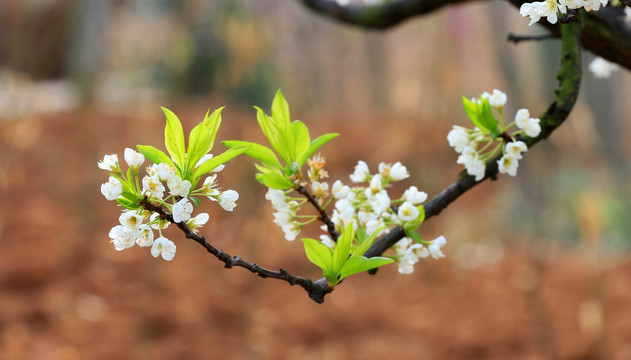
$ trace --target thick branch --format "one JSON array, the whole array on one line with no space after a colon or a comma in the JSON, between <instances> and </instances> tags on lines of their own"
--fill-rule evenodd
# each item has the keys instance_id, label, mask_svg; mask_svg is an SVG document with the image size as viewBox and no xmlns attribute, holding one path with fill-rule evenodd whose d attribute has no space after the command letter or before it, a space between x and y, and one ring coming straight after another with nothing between
<instances>
[{"instance_id":1,"label":"thick branch","mask_svg":"<svg viewBox=\"0 0 631 360\"><path fill-rule=\"evenodd\" d=\"M370 6L355 5L341 6L332 0L297 0L316 13L347 24L368 29L377 29L384 30L395 26L411 18L433 12L440 9L444 6L469 3L477 0L400 0L387 2L382 5ZM581 39L582 46L597 55L631 70L631 27L625 22L622 9L607 6L596 12L589 12L584 20L584 28ZM551 24L543 17L538 24L549 29L555 37L560 37L560 24ZM505 0L518 8L523 4L533 0ZM626 5L630 1L625 1Z\"/></svg>"},{"instance_id":2,"label":"thick branch","mask_svg":"<svg viewBox=\"0 0 631 360\"><path fill-rule=\"evenodd\" d=\"M580 25L577 21L561 26L562 34L562 49L561 66L558 73L559 86L556 92L556 99L540 117L542 130L541 134L536 138L521 138L530 148L538 142L546 138L567 119L575 103L579 93L581 74L580 45L578 39L580 32ZM498 155L495 159L490 160L487 164L485 177L479 182L475 181L474 177L467 174L463 171L455 182L450 185L425 205L426 220L438 214L459 197L482 181L489 179L496 179L498 172L497 160L502 156ZM365 253L369 257L380 255L406 235L401 226L395 228L386 235L381 238Z\"/></svg>"},{"instance_id":3,"label":"thick branch","mask_svg":"<svg viewBox=\"0 0 631 360\"><path fill-rule=\"evenodd\" d=\"M371 6L361 5L352 5L342 6L333 0L298 0L312 11L341 22L366 28L377 29L386 29L415 16L427 14L437 10L447 5L476 1L474 0L400 0L387 2L383 4Z\"/></svg>"},{"instance_id":4,"label":"thick branch","mask_svg":"<svg viewBox=\"0 0 631 360\"><path fill-rule=\"evenodd\" d=\"M287 282L291 285L298 285L305 289L311 299L319 303L324 302L324 296L332 291L325 278L314 282L308 278L292 275L282 268L278 271L270 270L253 263L247 261L238 256L233 257L227 253L214 247L206 241L205 237L192 232L185 222L175 223L171 214L165 212L161 206L151 203L145 199L141 204L147 210L158 213L163 218L174 224L185 233L186 238L191 239L203 246L209 252L225 264L225 268L242 267L263 278L272 278L282 280Z\"/></svg>"}]
</instances>

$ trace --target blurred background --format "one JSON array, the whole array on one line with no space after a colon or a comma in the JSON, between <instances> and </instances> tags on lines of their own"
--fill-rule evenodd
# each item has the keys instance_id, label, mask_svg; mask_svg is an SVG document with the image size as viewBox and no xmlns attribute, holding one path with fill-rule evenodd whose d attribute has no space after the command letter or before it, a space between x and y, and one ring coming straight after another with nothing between
<instances>
[{"instance_id":1,"label":"blurred background","mask_svg":"<svg viewBox=\"0 0 631 360\"><path fill-rule=\"evenodd\" d=\"M379 162L403 161L412 175L390 194L399 194L412 184L434 196L454 180L461 169L445 138L452 125L468 125L460 96L472 97L497 88L509 94L505 115L510 120L518 108L527 107L532 114L541 114L553 99L560 42L508 44L506 35L540 33L507 4L495 1L445 9L433 15L411 20L387 32L369 32L341 25L311 13L295 1L249 0L182 1L166 0L4 0L0 8L0 359L483 359L631 359L631 238L630 132L628 118L631 78L622 69L609 80L597 80L585 72L580 100L565 125L521 160L519 174L479 185L421 228L423 238L447 237L446 259L421 261L412 275L399 275L393 265L373 277L363 273L344 282L320 306L310 300L302 289L273 280L262 280L242 269L224 270L222 264L171 228L165 234L179 246L176 258L170 263L152 257L147 249L136 247L116 253L107 236L121 209L102 197L98 188L108 177L95 163L106 155L140 144L162 145L164 120L160 105L174 110L188 132L210 110L227 104L217 140L240 139L263 142L252 105L268 109L276 89L281 88L290 102L293 118L305 121L315 136L329 131L343 134L323 149L332 179L347 180L358 160L366 160L373 171ZM244 156L233 160L219 176L220 185L237 190L241 195L234 213L225 213L215 204L201 205L212 219L201 231L215 246L269 268L285 268L294 273L317 279L319 271L305 259L301 243L285 241L264 198L265 188L255 181L253 162ZM317 226L300 234L318 236ZM594 56L586 52L584 68ZM215 153L226 149L217 142Z\"/></svg>"}]
</instances>

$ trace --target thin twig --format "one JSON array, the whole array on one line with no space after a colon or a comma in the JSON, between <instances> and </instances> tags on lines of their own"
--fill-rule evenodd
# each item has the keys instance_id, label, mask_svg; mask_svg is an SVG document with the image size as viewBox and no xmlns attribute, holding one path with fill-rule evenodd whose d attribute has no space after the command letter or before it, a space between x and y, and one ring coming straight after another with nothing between
<instances>
[{"instance_id":1,"label":"thin twig","mask_svg":"<svg viewBox=\"0 0 631 360\"><path fill-rule=\"evenodd\" d=\"M158 213L163 218L176 225L179 229L183 231L186 237L193 240L203 246L209 252L225 264L225 268L242 267L263 278L272 278L285 281L291 285L298 285L305 289L311 299L319 303L324 302L324 296L333 290L328 284L326 280L321 279L315 282L310 279L290 274L287 270L283 269L276 271L264 268L255 263L251 263L238 256L233 257L225 251L216 248L206 241L205 237L197 234L190 230L185 222L175 223L171 214L167 213L161 206L151 203L146 198L140 204L147 210Z\"/></svg>"},{"instance_id":2,"label":"thin twig","mask_svg":"<svg viewBox=\"0 0 631 360\"><path fill-rule=\"evenodd\" d=\"M331 235L332 239L336 242L340 234L335 230L335 225L330 218L324 209L320 205L317 199L303 186L297 185L295 189L296 191L306 197L309 203L316 209L318 213L319 219L321 221L326 225L328 233Z\"/></svg>"},{"instance_id":3,"label":"thin twig","mask_svg":"<svg viewBox=\"0 0 631 360\"><path fill-rule=\"evenodd\" d=\"M516 35L512 33L509 33L507 37L507 41L517 44L520 42L525 41L539 41L556 38L557 37L552 34L536 35Z\"/></svg>"}]
</instances>

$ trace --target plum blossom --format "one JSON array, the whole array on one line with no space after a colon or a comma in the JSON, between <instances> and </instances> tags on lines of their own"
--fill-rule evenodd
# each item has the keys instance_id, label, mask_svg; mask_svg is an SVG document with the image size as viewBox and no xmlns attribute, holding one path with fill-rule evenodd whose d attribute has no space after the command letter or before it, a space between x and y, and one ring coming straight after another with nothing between
<instances>
[{"instance_id":1,"label":"plum blossom","mask_svg":"<svg viewBox=\"0 0 631 360\"><path fill-rule=\"evenodd\" d=\"M151 253L153 257L157 257L161 255L164 260L169 261L173 260L176 253L176 245L170 240L164 237L158 237L154 242L151 249Z\"/></svg>"},{"instance_id":2,"label":"plum blossom","mask_svg":"<svg viewBox=\"0 0 631 360\"><path fill-rule=\"evenodd\" d=\"M408 201L412 203L413 205L417 205L422 203L426 201L428 196L426 192L421 191L420 192L416 186L411 186L411 187L407 189L404 193L403 198L404 201Z\"/></svg>"},{"instance_id":3,"label":"plum blossom","mask_svg":"<svg viewBox=\"0 0 631 360\"><path fill-rule=\"evenodd\" d=\"M518 160L515 155L507 153L502 156L502 158L497 161L500 173L507 174L511 176L516 176L518 165Z\"/></svg>"},{"instance_id":4,"label":"plum blossom","mask_svg":"<svg viewBox=\"0 0 631 360\"><path fill-rule=\"evenodd\" d=\"M513 141L515 142L510 142L506 144L505 149L506 153L515 156L515 158L519 160L523 158L521 154L527 151L528 149L526 144L522 141Z\"/></svg>"},{"instance_id":5,"label":"plum blossom","mask_svg":"<svg viewBox=\"0 0 631 360\"><path fill-rule=\"evenodd\" d=\"M350 187L342 184L341 180L336 180L338 181L335 181L332 187L332 194L334 198L338 200L346 198L349 194L350 190Z\"/></svg>"},{"instance_id":6,"label":"plum blossom","mask_svg":"<svg viewBox=\"0 0 631 360\"><path fill-rule=\"evenodd\" d=\"M448 134L447 139L449 143L449 146L453 147L457 153L461 153L466 147L470 145L470 140L469 135L466 128L460 126L454 125L452 129Z\"/></svg>"},{"instance_id":7,"label":"plum blossom","mask_svg":"<svg viewBox=\"0 0 631 360\"><path fill-rule=\"evenodd\" d=\"M506 94L499 90L495 89L494 89L491 95L487 92L484 92L481 96L481 98L486 99L488 99L490 105L493 107L500 109L506 104L507 98Z\"/></svg>"},{"instance_id":8,"label":"plum blossom","mask_svg":"<svg viewBox=\"0 0 631 360\"><path fill-rule=\"evenodd\" d=\"M552 24L556 23L558 19L558 12L566 13L566 6L558 3L557 0L546 0L541 2L525 3L520 7L520 14L524 17L529 17L530 21L529 26L539 21L541 17L547 17L548 22Z\"/></svg>"},{"instance_id":9,"label":"plum blossom","mask_svg":"<svg viewBox=\"0 0 631 360\"><path fill-rule=\"evenodd\" d=\"M130 148L126 148L124 151L124 158L129 167L134 171L137 171L145 160L145 156L140 153Z\"/></svg>"},{"instance_id":10,"label":"plum blossom","mask_svg":"<svg viewBox=\"0 0 631 360\"><path fill-rule=\"evenodd\" d=\"M200 213L195 217L188 220L186 224L192 232L196 233L197 229L201 227L207 223L209 219L209 214L207 213Z\"/></svg>"},{"instance_id":11,"label":"plum blossom","mask_svg":"<svg viewBox=\"0 0 631 360\"><path fill-rule=\"evenodd\" d=\"M407 201L405 201L399 208L397 214L400 220L405 221L413 221L417 219L420 214L420 212L417 207L413 206L411 202Z\"/></svg>"},{"instance_id":12,"label":"plum blossom","mask_svg":"<svg viewBox=\"0 0 631 360\"><path fill-rule=\"evenodd\" d=\"M445 256L441 249L442 245L443 247L447 242L444 236L441 236L432 241L432 242L428 247L430 253L433 258L438 259Z\"/></svg>"},{"instance_id":13,"label":"plum blossom","mask_svg":"<svg viewBox=\"0 0 631 360\"><path fill-rule=\"evenodd\" d=\"M238 201L239 196L238 192L237 192L233 190L228 190L223 192L218 196L218 200L221 207L226 211L233 211L233 209L237 206L236 201L237 199Z\"/></svg>"},{"instance_id":14,"label":"plum blossom","mask_svg":"<svg viewBox=\"0 0 631 360\"><path fill-rule=\"evenodd\" d=\"M164 195L165 188L157 174L153 176L144 176L142 182L144 191L148 192L156 198L161 199Z\"/></svg>"},{"instance_id":15,"label":"plum blossom","mask_svg":"<svg viewBox=\"0 0 631 360\"><path fill-rule=\"evenodd\" d=\"M486 167L485 163L480 159L479 155L475 149L471 147L468 147L463 150L462 154L458 157L457 163L464 165L466 170L469 175L474 176L476 181L479 181L483 179L485 175Z\"/></svg>"},{"instance_id":16,"label":"plum blossom","mask_svg":"<svg viewBox=\"0 0 631 360\"><path fill-rule=\"evenodd\" d=\"M143 224L138 227L138 229L136 233L136 243L141 247L148 247L153 245L154 234L153 233L150 226L146 224Z\"/></svg>"},{"instance_id":17,"label":"plum blossom","mask_svg":"<svg viewBox=\"0 0 631 360\"><path fill-rule=\"evenodd\" d=\"M114 200L118 198L122 194L123 190L122 183L116 177L110 176L108 182L101 185L101 192L107 200Z\"/></svg>"},{"instance_id":18,"label":"plum blossom","mask_svg":"<svg viewBox=\"0 0 631 360\"><path fill-rule=\"evenodd\" d=\"M125 249L133 247L135 243L135 231L128 227L121 225L116 225L110 230L109 235L114 246L116 251L121 251Z\"/></svg>"},{"instance_id":19,"label":"plum blossom","mask_svg":"<svg viewBox=\"0 0 631 360\"><path fill-rule=\"evenodd\" d=\"M105 155L103 160L98 162L97 165L100 169L111 171L115 171L120 168L119 167L119 163L117 154L113 154L109 155Z\"/></svg>"},{"instance_id":20,"label":"plum blossom","mask_svg":"<svg viewBox=\"0 0 631 360\"><path fill-rule=\"evenodd\" d=\"M369 170L367 165L365 161L360 160L356 166L354 170L354 173L350 175L350 178L352 182L359 183L367 181L369 176L370 176Z\"/></svg>"},{"instance_id":21,"label":"plum blossom","mask_svg":"<svg viewBox=\"0 0 631 360\"><path fill-rule=\"evenodd\" d=\"M515 120L515 124L526 133L527 136L532 137L537 137L541 132L540 119L536 118L531 118L528 109L521 109L516 113Z\"/></svg>"},{"instance_id":22,"label":"plum blossom","mask_svg":"<svg viewBox=\"0 0 631 360\"><path fill-rule=\"evenodd\" d=\"M179 201L173 205L172 210L173 221L177 223L181 222L186 221L190 218L193 211L193 206L187 198L184 198Z\"/></svg>"},{"instance_id":23,"label":"plum blossom","mask_svg":"<svg viewBox=\"0 0 631 360\"><path fill-rule=\"evenodd\" d=\"M190 189L192 185L189 180L183 180L178 175L174 175L167 181L167 185L169 188L170 194L174 196L179 196L184 198L188 196Z\"/></svg>"}]
</instances>

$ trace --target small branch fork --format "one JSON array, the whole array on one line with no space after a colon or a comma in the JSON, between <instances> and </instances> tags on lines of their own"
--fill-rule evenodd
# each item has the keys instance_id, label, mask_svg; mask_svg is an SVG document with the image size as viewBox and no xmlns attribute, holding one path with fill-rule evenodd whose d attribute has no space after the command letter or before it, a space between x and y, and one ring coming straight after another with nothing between
<instances>
[{"instance_id":1,"label":"small branch fork","mask_svg":"<svg viewBox=\"0 0 631 360\"><path fill-rule=\"evenodd\" d=\"M272 278L282 280L287 282L291 285L298 285L305 289L311 299L319 303L324 302L324 296L333 290L328 284L324 278L314 282L310 279L290 274L287 270L283 269L276 271L264 268L255 263L251 263L238 256L233 257L225 251L216 248L206 241L205 237L197 234L190 230L185 222L175 223L171 214L167 213L162 207L150 202L145 198L140 204L147 210L158 213L161 217L176 225L181 230L185 233L186 238L191 239L203 246L207 251L225 264L225 268L242 267L263 278Z\"/></svg>"},{"instance_id":2,"label":"small branch fork","mask_svg":"<svg viewBox=\"0 0 631 360\"><path fill-rule=\"evenodd\" d=\"M580 57L580 22L572 22L561 27L562 31L562 49L561 66L558 73L559 87L556 92L556 99L541 117L542 133L536 138L522 138L529 148L550 135L569 115L576 101L580 85L581 74ZM238 256L232 256L224 251L216 248L206 241L205 237L194 233L184 222L175 223L171 214L167 213L162 207L150 202L145 198L141 204L145 209L158 213L162 218L174 223L185 233L186 238L192 239L225 264L225 268L242 267L263 278L272 278L285 281L291 285L299 285L306 291L311 299L318 303L324 302L325 295L333 291L324 277L315 281L302 277L294 275L283 269L276 271L263 268L255 263L251 263ZM455 182L451 184L425 205L426 219L436 216L450 204L466 192L486 179L496 180L498 172L497 160L502 156L498 155L495 159L488 162L484 179L477 181L463 171ZM364 256L369 257L379 256L405 236L405 231L401 226L397 226L374 243ZM320 206L318 202L306 188L299 186L295 189L307 198L310 203L316 208L322 221L326 224L330 234L337 238L334 225L326 213Z\"/></svg>"},{"instance_id":3,"label":"small branch fork","mask_svg":"<svg viewBox=\"0 0 631 360\"><path fill-rule=\"evenodd\" d=\"M315 208L318 213L319 219L326 225L328 233L331 235L332 239L336 242L340 234L335 230L335 225L330 218L324 209L323 210L318 201L305 187L301 185L297 185L295 189L297 192L306 197L309 203Z\"/></svg>"}]
</instances>

